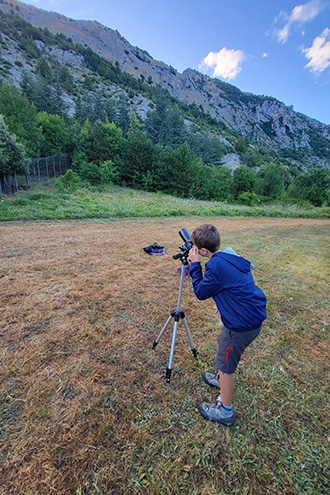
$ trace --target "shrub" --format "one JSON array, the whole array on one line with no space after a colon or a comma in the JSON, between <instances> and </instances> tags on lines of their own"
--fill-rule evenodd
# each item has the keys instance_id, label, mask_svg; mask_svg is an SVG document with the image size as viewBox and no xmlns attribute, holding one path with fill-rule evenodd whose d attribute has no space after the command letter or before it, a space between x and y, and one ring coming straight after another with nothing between
<instances>
[{"instance_id":1,"label":"shrub","mask_svg":"<svg viewBox=\"0 0 330 495\"><path fill-rule=\"evenodd\" d=\"M80 186L81 182L79 175L75 172L70 169L68 169L58 180L57 184L57 188L61 191L72 192L74 191Z\"/></svg>"},{"instance_id":2,"label":"shrub","mask_svg":"<svg viewBox=\"0 0 330 495\"><path fill-rule=\"evenodd\" d=\"M255 206L260 203L260 199L258 195L256 193L252 192L244 192L240 194L238 198L238 202L241 204L249 206Z\"/></svg>"},{"instance_id":3,"label":"shrub","mask_svg":"<svg viewBox=\"0 0 330 495\"><path fill-rule=\"evenodd\" d=\"M101 179L100 174L100 170L98 166L96 164L92 163L82 162L79 167L79 175L82 180L88 182L92 185L96 185L100 183Z\"/></svg>"},{"instance_id":4,"label":"shrub","mask_svg":"<svg viewBox=\"0 0 330 495\"><path fill-rule=\"evenodd\" d=\"M118 179L119 175L116 165L110 160L109 160L102 163L101 163L99 172L100 174L100 179L102 184L116 183Z\"/></svg>"}]
</instances>

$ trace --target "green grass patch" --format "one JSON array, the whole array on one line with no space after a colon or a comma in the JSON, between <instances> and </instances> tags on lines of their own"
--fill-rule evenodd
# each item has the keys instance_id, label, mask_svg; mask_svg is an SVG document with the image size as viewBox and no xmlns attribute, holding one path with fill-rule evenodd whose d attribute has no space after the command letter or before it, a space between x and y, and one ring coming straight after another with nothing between
<instances>
[{"instance_id":1,"label":"green grass patch","mask_svg":"<svg viewBox=\"0 0 330 495\"><path fill-rule=\"evenodd\" d=\"M37 220L93 219L98 218L108 219L117 218L152 217L195 216L243 216L266 217L330 218L330 208L305 207L280 203L255 206L248 206L215 202L201 201L179 198L159 193L151 193L113 186L110 190L103 190L82 188L71 192L59 192L56 188L56 181L50 181L27 191L20 191L14 196L3 196L0 200L0 221Z\"/></svg>"}]
</instances>

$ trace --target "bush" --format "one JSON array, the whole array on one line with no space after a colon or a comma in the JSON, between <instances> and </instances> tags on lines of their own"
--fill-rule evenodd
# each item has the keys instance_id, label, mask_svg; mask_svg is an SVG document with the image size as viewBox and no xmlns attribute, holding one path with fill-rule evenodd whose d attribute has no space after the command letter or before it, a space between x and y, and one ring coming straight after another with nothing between
<instances>
[{"instance_id":1,"label":"bush","mask_svg":"<svg viewBox=\"0 0 330 495\"><path fill-rule=\"evenodd\" d=\"M100 179L102 184L116 183L118 179L119 175L116 165L110 160L101 163L100 168Z\"/></svg>"},{"instance_id":2,"label":"bush","mask_svg":"<svg viewBox=\"0 0 330 495\"><path fill-rule=\"evenodd\" d=\"M82 162L79 167L79 175L82 180L88 182L92 185L96 185L100 183L101 181L100 170L98 166L96 164L92 163Z\"/></svg>"},{"instance_id":3,"label":"bush","mask_svg":"<svg viewBox=\"0 0 330 495\"><path fill-rule=\"evenodd\" d=\"M62 175L58 180L57 185L58 190L64 192L72 192L76 190L81 185L81 181L79 175L75 172L70 169L69 169L64 173L66 174Z\"/></svg>"},{"instance_id":4,"label":"bush","mask_svg":"<svg viewBox=\"0 0 330 495\"><path fill-rule=\"evenodd\" d=\"M238 198L238 202L241 204L249 206L255 206L260 203L260 199L256 193L252 192L244 192L240 194Z\"/></svg>"},{"instance_id":5,"label":"bush","mask_svg":"<svg viewBox=\"0 0 330 495\"><path fill-rule=\"evenodd\" d=\"M325 168L315 168L298 176L288 190L288 197L293 199L296 202L300 200L308 201L314 206L320 207L320 206L328 204L330 187L330 171Z\"/></svg>"}]
</instances>

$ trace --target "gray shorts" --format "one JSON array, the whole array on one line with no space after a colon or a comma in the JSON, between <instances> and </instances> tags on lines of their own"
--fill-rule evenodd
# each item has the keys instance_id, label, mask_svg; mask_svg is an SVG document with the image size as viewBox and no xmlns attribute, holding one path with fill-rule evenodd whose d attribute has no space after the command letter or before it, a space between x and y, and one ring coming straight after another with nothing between
<instances>
[{"instance_id":1,"label":"gray shorts","mask_svg":"<svg viewBox=\"0 0 330 495\"><path fill-rule=\"evenodd\" d=\"M259 328L249 331L244 332L232 331L223 326L222 332L218 340L218 350L216 358L216 365L217 369L226 374L231 374L235 372L241 357L246 348L259 334L261 330L261 325Z\"/></svg>"}]
</instances>

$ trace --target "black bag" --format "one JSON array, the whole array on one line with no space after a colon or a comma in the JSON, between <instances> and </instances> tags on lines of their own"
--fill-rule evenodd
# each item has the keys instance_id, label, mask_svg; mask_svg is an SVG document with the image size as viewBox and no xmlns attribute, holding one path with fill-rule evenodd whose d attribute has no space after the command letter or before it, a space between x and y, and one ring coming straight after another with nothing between
<instances>
[{"instance_id":1,"label":"black bag","mask_svg":"<svg viewBox=\"0 0 330 495\"><path fill-rule=\"evenodd\" d=\"M157 256L166 255L166 250L164 246L161 246L156 242L155 241L152 245L144 247L143 250L148 254Z\"/></svg>"}]
</instances>

